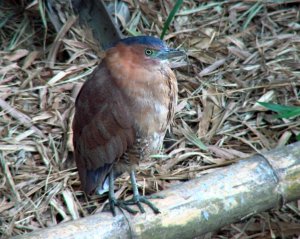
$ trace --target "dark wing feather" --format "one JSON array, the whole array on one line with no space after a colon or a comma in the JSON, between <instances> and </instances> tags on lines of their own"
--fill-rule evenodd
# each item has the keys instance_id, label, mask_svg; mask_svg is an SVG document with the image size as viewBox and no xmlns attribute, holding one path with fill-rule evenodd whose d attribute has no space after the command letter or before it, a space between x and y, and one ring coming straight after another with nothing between
<instances>
[{"instance_id":1,"label":"dark wing feather","mask_svg":"<svg viewBox=\"0 0 300 239\"><path fill-rule=\"evenodd\" d=\"M75 107L75 113L73 123L73 134L74 154L83 190L88 193L94 190L98 185L102 185L113 164L133 143L135 139L134 122L133 117L130 111L129 102L128 98L122 92L103 63L95 70L92 77L85 82L76 100Z\"/></svg>"}]
</instances>

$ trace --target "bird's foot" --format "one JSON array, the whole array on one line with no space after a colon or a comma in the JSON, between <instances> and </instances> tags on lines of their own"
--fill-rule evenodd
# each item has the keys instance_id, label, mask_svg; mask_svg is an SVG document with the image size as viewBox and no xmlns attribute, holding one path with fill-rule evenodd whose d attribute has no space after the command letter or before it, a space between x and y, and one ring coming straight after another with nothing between
<instances>
[{"instance_id":1,"label":"bird's foot","mask_svg":"<svg viewBox=\"0 0 300 239\"><path fill-rule=\"evenodd\" d=\"M144 207L143 207L142 203L143 203L149 206L153 211L153 212L157 214L160 213L159 209L151 202L147 199L150 198L159 198L158 196L154 196L146 197L147 196L134 195L132 199L123 202L127 205L137 205L141 213L145 213Z\"/></svg>"},{"instance_id":2,"label":"bird's foot","mask_svg":"<svg viewBox=\"0 0 300 239\"><path fill-rule=\"evenodd\" d=\"M158 195L152 195L148 197L144 196L140 196L137 185L134 172L133 169L130 173L130 175L133 191L133 195L132 199L124 201L125 200L120 200L116 199L114 192L114 179L113 170L112 170L109 175L109 202L110 206L113 216L116 216L116 212L115 207L119 207L120 210L124 209L125 210L132 214L135 214L139 212L129 207L131 205L137 205L141 213L145 213L145 210L142 204L143 203L149 206L153 211L153 212L157 214L160 213L159 209L151 202L147 199L150 198L163 198L162 196Z\"/></svg>"},{"instance_id":3,"label":"bird's foot","mask_svg":"<svg viewBox=\"0 0 300 239\"><path fill-rule=\"evenodd\" d=\"M138 211L131 208L130 208L126 202L126 201L115 199L117 198L110 198L109 201L110 208L113 215L114 216L116 216L116 209L114 208L118 207L122 212L122 208L123 209L127 211L132 214L137 214L138 212Z\"/></svg>"}]
</instances>

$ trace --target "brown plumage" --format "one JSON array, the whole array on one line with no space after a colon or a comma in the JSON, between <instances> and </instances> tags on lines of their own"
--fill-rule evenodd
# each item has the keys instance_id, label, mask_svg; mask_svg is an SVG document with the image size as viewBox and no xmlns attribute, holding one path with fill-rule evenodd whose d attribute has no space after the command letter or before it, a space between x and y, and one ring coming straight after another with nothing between
<instances>
[{"instance_id":1,"label":"brown plumage","mask_svg":"<svg viewBox=\"0 0 300 239\"><path fill-rule=\"evenodd\" d=\"M177 83L175 75L170 68L166 59L170 57L183 54L181 52L167 48L163 42L153 37L132 37L121 41L107 51L102 63L96 68L92 76L84 84L76 100L73 127L74 134L73 138L75 158L83 190L87 193L93 192L97 186L102 187L105 180L112 171L120 173L126 170L133 171L140 161L159 151L162 144L165 133L173 118L177 99ZM113 194L109 199L115 200ZM117 202L112 202L116 205L121 206ZM114 192L111 188L110 194ZM128 209L126 206L122 208Z\"/></svg>"}]
</instances>

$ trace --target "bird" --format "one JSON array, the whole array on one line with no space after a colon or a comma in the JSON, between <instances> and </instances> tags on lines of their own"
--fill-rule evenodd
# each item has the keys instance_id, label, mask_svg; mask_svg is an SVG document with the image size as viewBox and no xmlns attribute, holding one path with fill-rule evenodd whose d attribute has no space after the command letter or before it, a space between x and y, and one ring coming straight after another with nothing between
<instances>
[{"instance_id":1,"label":"bird","mask_svg":"<svg viewBox=\"0 0 300 239\"><path fill-rule=\"evenodd\" d=\"M130 206L137 205L141 213L145 212L143 204L147 205L156 213L161 212L147 197L140 195L136 181L135 172L140 162L159 152L161 148L165 134L174 118L178 89L176 76L170 67L170 58L184 55L184 51L170 48L164 41L152 36L135 36L122 39L107 49L101 62L82 86L75 101L75 110L72 127L73 131L73 137L74 155L81 183L81 187L86 194L99 193L104 192L108 186L109 205L113 215L116 215L116 207L124 209L133 214L138 213ZM124 172L129 172L133 194L132 199L126 200L116 199L114 192L114 179Z\"/></svg>"}]
</instances>

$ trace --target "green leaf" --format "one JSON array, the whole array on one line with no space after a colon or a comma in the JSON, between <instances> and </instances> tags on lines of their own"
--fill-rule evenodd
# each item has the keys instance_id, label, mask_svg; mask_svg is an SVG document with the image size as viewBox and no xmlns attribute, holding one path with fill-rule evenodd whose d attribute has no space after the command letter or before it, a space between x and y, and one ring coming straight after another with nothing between
<instances>
[{"instance_id":1,"label":"green leaf","mask_svg":"<svg viewBox=\"0 0 300 239\"><path fill-rule=\"evenodd\" d=\"M38 1L38 5L40 13L40 14L42 21L42 22L44 26L46 30L47 28L47 23L45 11L44 1L40 0Z\"/></svg>"},{"instance_id":2,"label":"green leaf","mask_svg":"<svg viewBox=\"0 0 300 239\"><path fill-rule=\"evenodd\" d=\"M165 35L168 28L169 28L170 24L174 17L176 13L179 9L181 6L183 2L183 0L177 0L177 1L170 13L164 25L163 30L161 34L160 39L163 39Z\"/></svg>"},{"instance_id":3,"label":"green leaf","mask_svg":"<svg viewBox=\"0 0 300 239\"><path fill-rule=\"evenodd\" d=\"M279 116L277 117L282 118L293 118L299 116L300 116L300 107L297 108L299 109L295 109L291 111L286 112L279 114Z\"/></svg>"},{"instance_id":4,"label":"green leaf","mask_svg":"<svg viewBox=\"0 0 300 239\"><path fill-rule=\"evenodd\" d=\"M253 5L254 6L250 8L249 14L243 26L243 29L246 29L251 21L260 10L263 6L264 5L259 2L257 2L257 3Z\"/></svg>"},{"instance_id":5,"label":"green leaf","mask_svg":"<svg viewBox=\"0 0 300 239\"><path fill-rule=\"evenodd\" d=\"M300 107L294 106L288 106L271 103L261 102L257 102L261 105L266 108L270 110L278 113L279 115L276 117L281 118L291 118L295 117L300 116Z\"/></svg>"},{"instance_id":6,"label":"green leaf","mask_svg":"<svg viewBox=\"0 0 300 239\"><path fill-rule=\"evenodd\" d=\"M199 148L206 151L208 150L207 146L205 146L203 142L198 138L196 134L192 132L191 127L190 129L188 125L184 123L185 127L186 128L182 129L182 132L185 137L186 138L192 143Z\"/></svg>"},{"instance_id":7,"label":"green leaf","mask_svg":"<svg viewBox=\"0 0 300 239\"><path fill-rule=\"evenodd\" d=\"M278 104L262 102L258 102L259 104L268 109L279 113L286 111L291 111L297 109L299 109L300 107L294 106L287 106Z\"/></svg>"}]
</instances>

